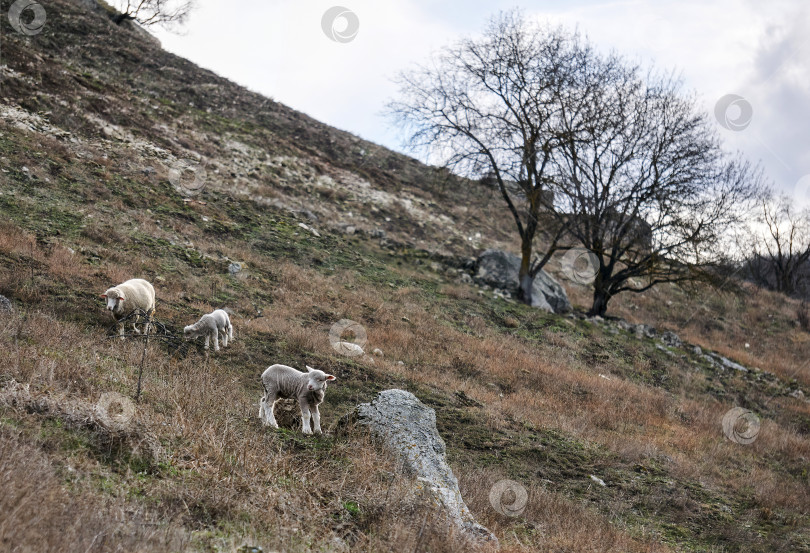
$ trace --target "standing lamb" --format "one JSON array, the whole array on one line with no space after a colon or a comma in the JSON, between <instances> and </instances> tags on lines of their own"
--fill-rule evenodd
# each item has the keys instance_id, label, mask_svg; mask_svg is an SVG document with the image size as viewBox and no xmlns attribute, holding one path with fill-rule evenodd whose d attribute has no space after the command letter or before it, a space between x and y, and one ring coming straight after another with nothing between
<instances>
[{"instance_id":1,"label":"standing lamb","mask_svg":"<svg viewBox=\"0 0 810 553\"><path fill-rule=\"evenodd\" d=\"M101 297L106 299L106 307L117 322L123 319L134 311L139 309L145 312L147 316L145 331L148 335L150 325L149 321L155 310L155 292L151 283L142 279L131 279L123 283L108 289ZM141 317L137 314L132 323L133 331L139 334L136 324ZM124 339L124 322L119 322L119 335Z\"/></svg>"},{"instance_id":2,"label":"standing lamb","mask_svg":"<svg viewBox=\"0 0 810 553\"><path fill-rule=\"evenodd\" d=\"M334 381L336 377L308 366L306 367L308 372L304 373L285 365L275 364L264 371L261 378L265 393L261 399L259 416L264 424L279 428L273 413L276 401L281 398L298 399L302 417L302 433L311 435L313 431L310 427L310 415L311 413L316 435L321 433L319 404L323 402L324 396L328 381Z\"/></svg>"},{"instance_id":3,"label":"standing lamb","mask_svg":"<svg viewBox=\"0 0 810 553\"><path fill-rule=\"evenodd\" d=\"M199 336L205 336L205 349L208 350L210 339L213 337L215 351L220 351L219 338L222 337L223 347L227 347L229 341L233 341L233 329L227 312L221 309L217 309L211 313L203 315L197 323L184 327L184 335L187 340L195 338Z\"/></svg>"}]
</instances>

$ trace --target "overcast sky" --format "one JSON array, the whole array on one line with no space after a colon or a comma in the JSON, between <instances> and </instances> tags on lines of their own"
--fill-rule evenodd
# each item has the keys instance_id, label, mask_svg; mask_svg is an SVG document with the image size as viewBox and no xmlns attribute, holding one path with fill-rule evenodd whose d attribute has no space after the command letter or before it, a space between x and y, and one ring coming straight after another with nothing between
<instances>
[{"instance_id":1,"label":"overcast sky","mask_svg":"<svg viewBox=\"0 0 810 553\"><path fill-rule=\"evenodd\" d=\"M740 150L753 161L760 161L775 185L810 207L810 2L799 0L556 0L492 1L413 0L198 0L199 5L182 34L157 33L165 48L219 74L336 127L401 152L401 137L382 114L386 102L397 93L392 78L400 71L427 59L433 51L461 36L473 35L483 29L487 19L498 11L520 6L527 16L581 30L598 48L617 51L642 62L654 62L658 68L676 70L715 120L729 150ZM323 28L324 13L338 5L350 12Z\"/></svg>"}]
</instances>

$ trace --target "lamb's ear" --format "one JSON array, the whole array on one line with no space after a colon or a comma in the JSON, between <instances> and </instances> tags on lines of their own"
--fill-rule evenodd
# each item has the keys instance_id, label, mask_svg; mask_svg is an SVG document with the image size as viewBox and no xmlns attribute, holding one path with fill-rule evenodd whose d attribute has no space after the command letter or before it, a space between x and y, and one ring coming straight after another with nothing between
<instances>
[{"instance_id":1,"label":"lamb's ear","mask_svg":"<svg viewBox=\"0 0 810 553\"><path fill-rule=\"evenodd\" d=\"M336 377L333 375L326 374L326 380L328 381L332 381L336 380Z\"/></svg>"},{"instance_id":2,"label":"lamb's ear","mask_svg":"<svg viewBox=\"0 0 810 553\"><path fill-rule=\"evenodd\" d=\"M311 372L311 371L315 370L315 369L307 365L306 366L307 372Z\"/></svg>"},{"instance_id":3,"label":"lamb's ear","mask_svg":"<svg viewBox=\"0 0 810 553\"><path fill-rule=\"evenodd\" d=\"M105 298L106 300L107 296L106 294L101 294L100 296L101 298Z\"/></svg>"}]
</instances>

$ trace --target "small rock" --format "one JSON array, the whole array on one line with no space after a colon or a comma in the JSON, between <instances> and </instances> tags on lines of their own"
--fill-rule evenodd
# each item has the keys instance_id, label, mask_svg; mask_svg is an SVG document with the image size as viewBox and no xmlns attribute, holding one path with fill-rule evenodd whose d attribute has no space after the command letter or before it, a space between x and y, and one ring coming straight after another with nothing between
<instances>
[{"instance_id":1,"label":"small rock","mask_svg":"<svg viewBox=\"0 0 810 553\"><path fill-rule=\"evenodd\" d=\"M4 296L0 295L0 312L11 312L14 310L13 305L9 299Z\"/></svg>"},{"instance_id":2,"label":"small rock","mask_svg":"<svg viewBox=\"0 0 810 553\"><path fill-rule=\"evenodd\" d=\"M666 345L670 347L679 348L682 346L682 342L678 335L671 331L666 331L661 334L660 340Z\"/></svg>"},{"instance_id":3,"label":"small rock","mask_svg":"<svg viewBox=\"0 0 810 553\"><path fill-rule=\"evenodd\" d=\"M339 353L345 355L352 357L365 354L361 346L355 343L343 341L339 341L332 344L333 349Z\"/></svg>"},{"instance_id":4,"label":"small rock","mask_svg":"<svg viewBox=\"0 0 810 553\"><path fill-rule=\"evenodd\" d=\"M373 355L379 356L383 356L383 354L382 350L378 348L374 348L372 352Z\"/></svg>"},{"instance_id":5,"label":"small rock","mask_svg":"<svg viewBox=\"0 0 810 553\"><path fill-rule=\"evenodd\" d=\"M399 361L398 360L397 365L403 366L405 365L403 361Z\"/></svg>"},{"instance_id":6,"label":"small rock","mask_svg":"<svg viewBox=\"0 0 810 553\"><path fill-rule=\"evenodd\" d=\"M354 235L356 232L356 227L352 226L346 226L344 232L348 235Z\"/></svg>"},{"instance_id":7,"label":"small rock","mask_svg":"<svg viewBox=\"0 0 810 553\"><path fill-rule=\"evenodd\" d=\"M702 349L700 346L694 345L691 349L692 353L693 353L696 355L702 355L703 353Z\"/></svg>"},{"instance_id":8,"label":"small rock","mask_svg":"<svg viewBox=\"0 0 810 553\"><path fill-rule=\"evenodd\" d=\"M384 230L380 229L374 229L370 231L370 236L373 238L385 238L386 234Z\"/></svg>"},{"instance_id":9,"label":"small rock","mask_svg":"<svg viewBox=\"0 0 810 553\"><path fill-rule=\"evenodd\" d=\"M791 392L790 392L789 396L798 399L803 400L805 396L804 392L802 390L798 389Z\"/></svg>"},{"instance_id":10,"label":"small rock","mask_svg":"<svg viewBox=\"0 0 810 553\"><path fill-rule=\"evenodd\" d=\"M228 265L228 270L231 275L235 275L239 273L243 270L243 264L238 262L233 262Z\"/></svg>"},{"instance_id":11,"label":"small rock","mask_svg":"<svg viewBox=\"0 0 810 553\"><path fill-rule=\"evenodd\" d=\"M303 229L310 232L312 234L316 237L320 237L321 236L318 231L304 223L298 223L298 226Z\"/></svg>"},{"instance_id":12,"label":"small rock","mask_svg":"<svg viewBox=\"0 0 810 553\"><path fill-rule=\"evenodd\" d=\"M606 483L601 479L594 475L589 475L591 480L592 480L598 484L603 487L606 487Z\"/></svg>"},{"instance_id":13,"label":"small rock","mask_svg":"<svg viewBox=\"0 0 810 553\"><path fill-rule=\"evenodd\" d=\"M459 276L457 280L461 283L464 284L473 284L473 279L470 274L466 273L467 272L462 272Z\"/></svg>"},{"instance_id":14,"label":"small rock","mask_svg":"<svg viewBox=\"0 0 810 553\"><path fill-rule=\"evenodd\" d=\"M635 333L638 338L646 337L649 338L653 338L656 334L656 330L653 326L645 324L636 324L634 330Z\"/></svg>"}]
</instances>

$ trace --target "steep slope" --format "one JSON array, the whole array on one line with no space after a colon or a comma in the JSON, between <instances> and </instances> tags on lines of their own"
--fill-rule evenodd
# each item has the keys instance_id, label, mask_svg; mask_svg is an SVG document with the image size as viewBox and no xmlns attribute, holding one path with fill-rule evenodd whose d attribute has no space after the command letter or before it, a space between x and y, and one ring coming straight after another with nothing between
<instances>
[{"instance_id":1,"label":"steep slope","mask_svg":"<svg viewBox=\"0 0 810 553\"><path fill-rule=\"evenodd\" d=\"M13 301L14 313L0 313L0 541L11 550L233 551L248 545L283 551L464 551L412 492L413 484L361 430L338 421L383 388L406 387L434 409L465 499L478 519L500 537L503 551L640 552L691 551L810 551L810 419L807 333L794 325L796 302L754 289L744 297L667 286L616 302L616 315L677 331L681 337L747 365L748 371L722 368L688 346L670 347L601 322L552 315L496 298L455 280L456 265L482 245L509 244L508 221L485 190L321 124L162 51L142 33L114 26L79 0L47 2L48 22L41 34L24 38L3 23L0 141L0 293ZM135 276L151 279L158 291L157 318L172 334L216 306L232 309L237 340L219 355L170 340L111 340L99 293L110 285ZM322 408L326 436L303 438L289 415L278 433L262 428L257 418L261 371L272 362L317 366L338 376ZM368 330L367 350L382 349L375 357L342 357L329 345L329 328L343 317L358 321ZM725 438L720 420L735 405L756 411L762 423L753 443L738 443ZM100 410L111 392L132 398L143 362L143 395L126 425L105 423ZM526 508L515 518L499 513L489 494L505 478L528 490ZM180 160L201 158L206 171L200 186L172 175ZM587 304L587 289L568 286L575 304ZM369 234L336 232L343 224L367 230Z\"/></svg>"}]
</instances>

